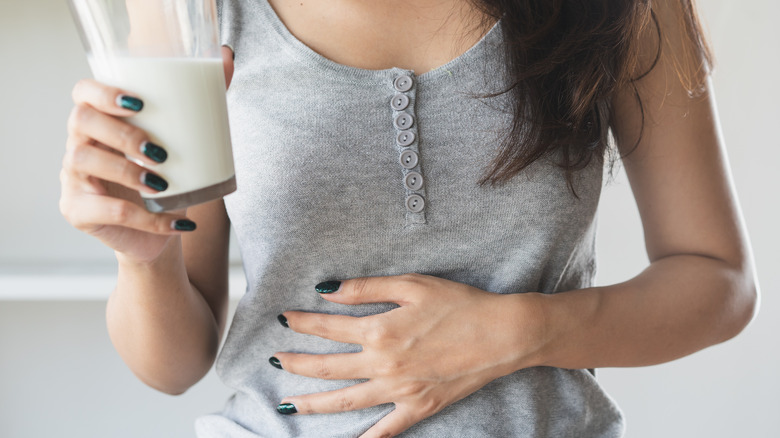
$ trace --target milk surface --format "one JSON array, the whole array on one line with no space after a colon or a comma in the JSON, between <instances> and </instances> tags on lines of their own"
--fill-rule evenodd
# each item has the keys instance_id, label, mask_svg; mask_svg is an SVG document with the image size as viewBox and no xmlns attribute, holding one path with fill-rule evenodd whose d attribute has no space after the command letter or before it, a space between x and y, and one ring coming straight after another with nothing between
<instances>
[{"instance_id":1,"label":"milk surface","mask_svg":"<svg viewBox=\"0 0 780 438\"><path fill-rule=\"evenodd\" d=\"M97 80L123 89L140 97L144 103L143 111L124 120L146 131L151 140L165 149L169 155L165 163L147 166L169 182L169 189L156 195L142 194L146 198L169 197L221 183L235 175L233 162L225 94L225 78L221 59L149 58L116 57L102 65L91 64Z\"/></svg>"}]
</instances>

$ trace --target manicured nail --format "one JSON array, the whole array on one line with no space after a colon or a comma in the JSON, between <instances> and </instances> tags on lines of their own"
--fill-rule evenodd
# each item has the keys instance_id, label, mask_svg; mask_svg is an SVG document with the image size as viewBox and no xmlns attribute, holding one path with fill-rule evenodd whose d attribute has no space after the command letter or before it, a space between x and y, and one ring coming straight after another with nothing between
<instances>
[{"instance_id":1,"label":"manicured nail","mask_svg":"<svg viewBox=\"0 0 780 438\"><path fill-rule=\"evenodd\" d=\"M144 105L142 100L134 97L124 95L120 95L117 99L117 103L120 107L137 112L141 111Z\"/></svg>"},{"instance_id":2,"label":"manicured nail","mask_svg":"<svg viewBox=\"0 0 780 438\"><path fill-rule=\"evenodd\" d=\"M269 357L269 363L276 368L281 370L283 368L279 359L275 357L271 357L270 359Z\"/></svg>"},{"instance_id":3,"label":"manicured nail","mask_svg":"<svg viewBox=\"0 0 780 438\"><path fill-rule=\"evenodd\" d=\"M282 403L284 404L279 404L276 409L280 413L286 415L288 415L297 413L297 409L295 407L292 403Z\"/></svg>"},{"instance_id":4,"label":"manicured nail","mask_svg":"<svg viewBox=\"0 0 780 438\"><path fill-rule=\"evenodd\" d=\"M143 172L141 175L141 179L142 183L151 188L158 191L165 191L168 187L168 183L162 178L154 174L147 172Z\"/></svg>"},{"instance_id":5,"label":"manicured nail","mask_svg":"<svg viewBox=\"0 0 780 438\"><path fill-rule=\"evenodd\" d=\"M183 219L173 221L172 226L173 229L179 231L194 231L196 228L196 224L189 220Z\"/></svg>"},{"instance_id":6,"label":"manicured nail","mask_svg":"<svg viewBox=\"0 0 780 438\"><path fill-rule=\"evenodd\" d=\"M316 285L315 288L316 291L321 294L327 294L335 292L340 288L341 282L339 281L326 281Z\"/></svg>"},{"instance_id":7,"label":"manicured nail","mask_svg":"<svg viewBox=\"0 0 780 438\"><path fill-rule=\"evenodd\" d=\"M288 321L287 323L287 319L284 315L280 314L277 318L281 325L285 327L285 328L289 328Z\"/></svg>"},{"instance_id":8,"label":"manicured nail","mask_svg":"<svg viewBox=\"0 0 780 438\"><path fill-rule=\"evenodd\" d=\"M142 144L140 148L141 152L148 157L154 161L158 163L162 163L167 160L168 155L166 151L161 147L153 143L147 141Z\"/></svg>"}]
</instances>

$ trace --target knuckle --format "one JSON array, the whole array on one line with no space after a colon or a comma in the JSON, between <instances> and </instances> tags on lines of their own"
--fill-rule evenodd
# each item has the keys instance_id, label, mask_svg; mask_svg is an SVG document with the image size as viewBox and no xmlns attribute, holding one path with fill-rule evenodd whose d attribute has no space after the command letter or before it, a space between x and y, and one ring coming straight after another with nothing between
<instances>
[{"instance_id":1,"label":"knuckle","mask_svg":"<svg viewBox=\"0 0 780 438\"><path fill-rule=\"evenodd\" d=\"M90 81L87 79L82 79L77 81L72 90L71 95L73 102L80 102L80 97L84 90L89 85Z\"/></svg>"},{"instance_id":2,"label":"knuckle","mask_svg":"<svg viewBox=\"0 0 780 438\"><path fill-rule=\"evenodd\" d=\"M443 404L441 400L437 397L427 397L420 401L421 404L417 410L417 412L421 415L425 417L429 417L437 413L443 408Z\"/></svg>"},{"instance_id":3,"label":"knuckle","mask_svg":"<svg viewBox=\"0 0 780 438\"><path fill-rule=\"evenodd\" d=\"M116 164L116 174L119 175L122 180L128 183L132 182L132 185L140 185L140 172L136 165L127 160L118 160Z\"/></svg>"},{"instance_id":4,"label":"knuckle","mask_svg":"<svg viewBox=\"0 0 780 438\"><path fill-rule=\"evenodd\" d=\"M354 406L355 406L354 402L351 398L343 396L341 396L338 401L338 405L341 411L349 411L354 410Z\"/></svg>"},{"instance_id":5,"label":"knuckle","mask_svg":"<svg viewBox=\"0 0 780 438\"><path fill-rule=\"evenodd\" d=\"M80 170L84 164L90 151L88 146L82 143L74 143L66 152L63 161L64 167L76 171Z\"/></svg>"},{"instance_id":6,"label":"knuckle","mask_svg":"<svg viewBox=\"0 0 780 438\"><path fill-rule=\"evenodd\" d=\"M317 315L313 321L314 325L312 330L316 336L323 338L327 338L331 331L328 325L324 316L322 315Z\"/></svg>"},{"instance_id":7,"label":"knuckle","mask_svg":"<svg viewBox=\"0 0 780 438\"><path fill-rule=\"evenodd\" d=\"M166 234L172 232L171 224L175 219L171 217L167 216L157 216L155 219L154 224L157 234Z\"/></svg>"},{"instance_id":8,"label":"knuckle","mask_svg":"<svg viewBox=\"0 0 780 438\"><path fill-rule=\"evenodd\" d=\"M380 376L384 377L397 376L404 369L405 363L404 361L390 359L385 361L377 368L377 372Z\"/></svg>"},{"instance_id":9,"label":"knuckle","mask_svg":"<svg viewBox=\"0 0 780 438\"><path fill-rule=\"evenodd\" d=\"M407 286L414 286L418 285L423 282L424 276L416 273L407 273L399 276L399 280Z\"/></svg>"},{"instance_id":10,"label":"knuckle","mask_svg":"<svg viewBox=\"0 0 780 438\"><path fill-rule=\"evenodd\" d=\"M68 197L64 197L60 199L59 204L60 213L70 225L79 230L83 230L86 224L84 222L76 212L76 210L73 206L73 204Z\"/></svg>"},{"instance_id":11,"label":"knuckle","mask_svg":"<svg viewBox=\"0 0 780 438\"><path fill-rule=\"evenodd\" d=\"M131 125L125 123L121 127L117 132L118 137L121 142L127 150L135 150L145 139L143 132L136 128Z\"/></svg>"},{"instance_id":12,"label":"knuckle","mask_svg":"<svg viewBox=\"0 0 780 438\"><path fill-rule=\"evenodd\" d=\"M367 294L368 290L368 278L358 278L353 280L352 285L352 290L354 295L359 297Z\"/></svg>"},{"instance_id":13,"label":"knuckle","mask_svg":"<svg viewBox=\"0 0 780 438\"><path fill-rule=\"evenodd\" d=\"M374 324L365 330L365 338L368 344L372 345L377 346L385 345L390 338L390 331L385 325L381 324Z\"/></svg>"},{"instance_id":14,"label":"knuckle","mask_svg":"<svg viewBox=\"0 0 780 438\"><path fill-rule=\"evenodd\" d=\"M82 103L78 103L72 109L68 119L68 129L70 133L79 132L81 127L89 121L92 115L92 111L87 105Z\"/></svg>"},{"instance_id":15,"label":"knuckle","mask_svg":"<svg viewBox=\"0 0 780 438\"><path fill-rule=\"evenodd\" d=\"M418 381L411 381L398 386L397 390L399 396L404 398L419 395L424 392L426 388L426 384L422 382Z\"/></svg>"},{"instance_id":16,"label":"knuckle","mask_svg":"<svg viewBox=\"0 0 780 438\"><path fill-rule=\"evenodd\" d=\"M131 215L131 210L129 204L125 202L120 201L112 204L109 208L109 217L112 223L118 224L122 224L126 223L129 219Z\"/></svg>"},{"instance_id":17,"label":"knuckle","mask_svg":"<svg viewBox=\"0 0 780 438\"><path fill-rule=\"evenodd\" d=\"M58 205L60 213L66 220L66 221L71 222L71 211L69 199L64 196L60 198Z\"/></svg>"},{"instance_id":18,"label":"knuckle","mask_svg":"<svg viewBox=\"0 0 780 438\"><path fill-rule=\"evenodd\" d=\"M315 359L315 377L322 379L328 379L331 377L332 373L328 365L323 357L319 357Z\"/></svg>"},{"instance_id":19,"label":"knuckle","mask_svg":"<svg viewBox=\"0 0 780 438\"><path fill-rule=\"evenodd\" d=\"M311 403L303 401L295 401L293 404L295 405L297 410L301 413L306 415L313 414L317 413Z\"/></svg>"}]
</instances>

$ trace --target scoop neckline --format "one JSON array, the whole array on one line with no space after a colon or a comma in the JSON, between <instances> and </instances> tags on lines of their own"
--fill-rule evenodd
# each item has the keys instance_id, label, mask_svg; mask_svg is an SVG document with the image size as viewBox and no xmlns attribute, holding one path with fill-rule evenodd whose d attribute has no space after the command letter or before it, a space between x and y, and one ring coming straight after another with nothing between
<instances>
[{"instance_id":1,"label":"scoop neckline","mask_svg":"<svg viewBox=\"0 0 780 438\"><path fill-rule=\"evenodd\" d=\"M275 33L284 42L286 51L304 61L312 61L309 65L328 69L348 79L384 79L397 76L401 72L413 75L417 82L424 82L444 76L451 76L453 72L483 51L488 40L492 40L499 31L501 18L472 46L464 52L446 63L417 76L414 70L397 67L392 67L385 69L367 69L339 63L323 56L293 35L267 0L257 0Z\"/></svg>"}]
</instances>

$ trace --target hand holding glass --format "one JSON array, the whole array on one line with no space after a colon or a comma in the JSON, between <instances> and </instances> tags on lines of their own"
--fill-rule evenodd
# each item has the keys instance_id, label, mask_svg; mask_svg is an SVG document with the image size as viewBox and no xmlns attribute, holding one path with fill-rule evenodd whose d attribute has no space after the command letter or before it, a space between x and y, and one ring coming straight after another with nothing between
<instances>
[{"instance_id":1,"label":"hand holding glass","mask_svg":"<svg viewBox=\"0 0 780 438\"><path fill-rule=\"evenodd\" d=\"M154 172L162 176L169 184L168 189L155 195L142 193L147 210L157 212L178 209L220 198L234 191L236 186L225 95L225 80L218 34L215 0L69 0L80 31L92 72L97 80L136 94L144 101L143 110L126 121L147 132L152 142L165 147L168 159L154 167Z\"/></svg>"}]
</instances>

